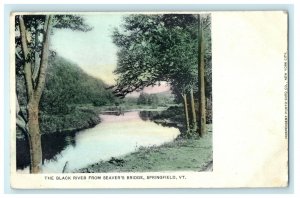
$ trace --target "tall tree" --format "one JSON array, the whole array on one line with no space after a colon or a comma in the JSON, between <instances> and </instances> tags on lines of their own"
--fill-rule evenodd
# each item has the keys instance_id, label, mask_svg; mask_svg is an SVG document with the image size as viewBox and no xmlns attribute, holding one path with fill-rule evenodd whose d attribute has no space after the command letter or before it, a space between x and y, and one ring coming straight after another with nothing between
<instances>
[{"instance_id":1,"label":"tall tree","mask_svg":"<svg viewBox=\"0 0 300 198\"><path fill-rule=\"evenodd\" d=\"M197 122L196 111L195 107L194 94L193 88L191 88L190 93L190 100L191 108L192 116L192 120L193 130L196 131L197 131Z\"/></svg>"},{"instance_id":2,"label":"tall tree","mask_svg":"<svg viewBox=\"0 0 300 198\"><path fill-rule=\"evenodd\" d=\"M186 125L189 130L189 119L188 114L187 99L186 95L190 93L190 89L195 86L197 79L197 58L195 55L197 52L197 20L193 15L175 14L167 15L130 15L124 19L124 25L121 29L117 30L113 33L113 39L115 44L119 47L118 58L118 66L115 72L118 76L117 83L114 89L116 95L123 96L133 91L140 91L145 87L154 85L162 81L166 81L172 86L173 90L181 95L184 106L186 110Z\"/></svg>"},{"instance_id":3,"label":"tall tree","mask_svg":"<svg viewBox=\"0 0 300 198\"><path fill-rule=\"evenodd\" d=\"M210 15L205 15L204 17L199 14L198 17L198 75L199 75L198 79L199 86L198 84L199 92L199 110L200 114L199 125L199 135L201 136L205 134L207 130L206 129L206 107L205 86L205 59L207 55L207 54L211 56L211 54L210 50L211 46L209 42L206 43L206 39L210 41L210 35L206 35L206 34L210 33Z\"/></svg>"},{"instance_id":4,"label":"tall tree","mask_svg":"<svg viewBox=\"0 0 300 198\"><path fill-rule=\"evenodd\" d=\"M16 29L17 33L16 42L16 56L22 61L17 61L20 65L16 64L17 70L23 69L25 79L27 96L27 120L28 136L30 151L31 162L30 167L30 173L37 173L41 172L42 155L41 142L41 135L39 125L39 107L40 101L45 85L49 54L50 54L49 45L49 38L53 28L69 28L73 30L87 31L91 29L89 26L84 23L84 19L82 17L74 15L16 15Z\"/></svg>"},{"instance_id":5,"label":"tall tree","mask_svg":"<svg viewBox=\"0 0 300 198\"><path fill-rule=\"evenodd\" d=\"M148 100L149 96L147 93L142 92L139 96L137 100L137 104L140 105L144 105L148 104Z\"/></svg>"},{"instance_id":6,"label":"tall tree","mask_svg":"<svg viewBox=\"0 0 300 198\"><path fill-rule=\"evenodd\" d=\"M42 157L41 140L40 133L38 116L39 112L38 108L40 99L45 82L46 70L48 61L49 49L49 37L51 30L51 26L52 16L45 16L43 39L42 46L42 53L40 65L38 69L39 73L35 88L32 81L33 79L31 62L30 55L30 51L28 47L27 41L28 35L23 17L24 16L19 16L20 33L21 37L22 46L22 50L25 62L24 71L25 78L26 82L27 95L28 99L27 109L28 113L28 123L27 121L29 136L29 141L31 161L31 172L36 173L40 172L41 166Z\"/></svg>"}]
</instances>

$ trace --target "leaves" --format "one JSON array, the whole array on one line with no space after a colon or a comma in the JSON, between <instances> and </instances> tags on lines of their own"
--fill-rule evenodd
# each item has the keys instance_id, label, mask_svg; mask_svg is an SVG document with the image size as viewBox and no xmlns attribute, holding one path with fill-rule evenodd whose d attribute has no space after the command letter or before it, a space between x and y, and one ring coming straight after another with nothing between
<instances>
[{"instance_id":1,"label":"leaves","mask_svg":"<svg viewBox=\"0 0 300 198\"><path fill-rule=\"evenodd\" d=\"M65 114L69 113L70 109L73 105L84 104L93 104L97 106L103 105L107 103L114 103L114 98L111 90L107 90L105 89L107 85L101 80L92 77L87 74L75 64L72 63L58 56L51 58L50 63L49 62L48 75L46 81L46 87L43 93L41 101L41 110L49 114Z\"/></svg>"},{"instance_id":2,"label":"leaves","mask_svg":"<svg viewBox=\"0 0 300 198\"><path fill-rule=\"evenodd\" d=\"M54 19L55 21L54 28L63 29L70 29L74 31L79 31L86 32L92 30L92 27L91 27L85 23L85 19L81 16L77 15L55 15Z\"/></svg>"},{"instance_id":3,"label":"leaves","mask_svg":"<svg viewBox=\"0 0 300 198\"><path fill-rule=\"evenodd\" d=\"M46 15L23 15L24 23L26 28L26 32L27 42L29 52L26 56L24 60L21 60L20 57L24 57L23 50L21 50L21 43L19 25L19 15L17 15L15 19L16 24L15 25L16 36L15 39L16 50L18 53L16 64L17 70L23 66L26 61L31 63L32 73L38 73L40 65L39 65L42 54L42 44L45 37L44 27L45 25ZM85 23L85 19L81 16L77 15L54 15L52 20L53 28L64 29L70 29L74 31L82 31L84 32L89 31L93 28ZM37 78L33 78L34 82Z\"/></svg>"},{"instance_id":4,"label":"leaves","mask_svg":"<svg viewBox=\"0 0 300 198\"><path fill-rule=\"evenodd\" d=\"M196 24L197 20L193 15L175 14L166 14L164 15L130 15L124 18L123 29L115 29L112 36L115 44L119 47L118 58L118 66L115 72L118 76L117 83L115 87L115 93L122 96L133 91L140 90L147 86L153 85L160 81L166 81L170 83L172 87L180 90L180 92L185 92L197 84L197 36L197 28Z\"/></svg>"}]
</instances>

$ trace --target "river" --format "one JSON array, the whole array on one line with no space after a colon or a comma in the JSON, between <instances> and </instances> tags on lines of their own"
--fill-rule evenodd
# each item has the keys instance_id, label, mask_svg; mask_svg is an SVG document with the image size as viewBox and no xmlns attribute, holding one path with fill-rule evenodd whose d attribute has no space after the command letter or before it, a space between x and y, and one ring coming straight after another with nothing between
<instances>
[{"instance_id":1,"label":"river","mask_svg":"<svg viewBox=\"0 0 300 198\"><path fill-rule=\"evenodd\" d=\"M139 147L144 146L160 145L167 142L173 141L179 134L179 129L172 127L161 126L147 119L147 113L136 111L126 112L124 114L116 115L101 114L101 123L92 128L80 131L75 133L50 135L42 136L43 152L43 173L61 173L65 166L66 172L71 172L102 160L108 160L113 157L118 157L136 151ZM26 172L27 167L23 171L19 170L21 172Z\"/></svg>"}]
</instances>

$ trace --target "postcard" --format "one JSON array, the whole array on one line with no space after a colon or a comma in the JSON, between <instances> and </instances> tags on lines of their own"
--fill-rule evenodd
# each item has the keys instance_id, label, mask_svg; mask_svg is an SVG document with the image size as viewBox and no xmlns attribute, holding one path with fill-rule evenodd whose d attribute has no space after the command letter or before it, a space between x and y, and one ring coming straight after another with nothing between
<instances>
[{"instance_id":1,"label":"postcard","mask_svg":"<svg viewBox=\"0 0 300 198\"><path fill-rule=\"evenodd\" d=\"M33 189L140 188L226 188L249 187L288 187L288 13L284 11L229 11L225 12L40 12L12 12L10 20L10 54L11 146L11 187L17 189Z\"/></svg>"}]
</instances>

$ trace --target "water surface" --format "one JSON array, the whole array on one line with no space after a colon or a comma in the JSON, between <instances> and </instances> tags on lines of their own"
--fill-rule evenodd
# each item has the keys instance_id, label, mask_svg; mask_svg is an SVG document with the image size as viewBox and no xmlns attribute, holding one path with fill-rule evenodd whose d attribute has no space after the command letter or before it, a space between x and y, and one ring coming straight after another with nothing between
<instances>
[{"instance_id":1,"label":"water surface","mask_svg":"<svg viewBox=\"0 0 300 198\"><path fill-rule=\"evenodd\" d=\"M55 136L57 141L48 140L48 145L43 137L43 150L44 154L43 173L61 173L67 161L66 171L69 172L85 167L91 164L96 163L101 160L108 160L112 157L118 157L136 151L141 146L145 146L160 145L166 142L173 141L180 133L178 129L173 127L165 127L157 124L145 118L145 115L137 111L116 115L100 115L102 122L93 128L84 130L72 135L71 134L61 137ZM64 144L60 143L62 138ZM57 153L53 156L50 156L54 153ZM44 148L46 144L48 148Z\"/></svg>"}]
</instances>

